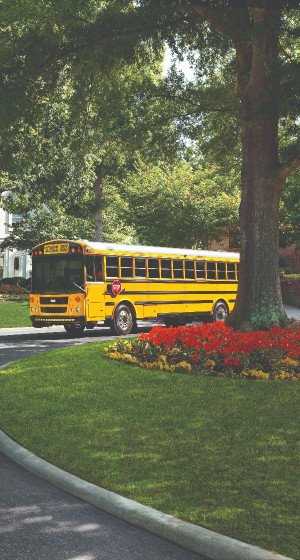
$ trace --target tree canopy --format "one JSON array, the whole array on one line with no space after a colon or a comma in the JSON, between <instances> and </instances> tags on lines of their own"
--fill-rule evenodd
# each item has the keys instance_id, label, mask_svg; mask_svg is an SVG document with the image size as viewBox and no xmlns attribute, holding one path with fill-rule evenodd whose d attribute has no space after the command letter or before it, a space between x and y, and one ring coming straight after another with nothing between
<instances>
[{"instance_id":1,"label":"tree canopy","mask_svg":"<svg viewBox=\"0 0 300 560\"><path fill-rule=\"evenodd\" d=\"M151 91L152 99L159 99L162 106L156 106L155 113L163 114L166 100L171 101L184 135L188 130L201 137L201 126L211 125L211 135L206 134L207 145L215 144L216 129L226 123L229 151L231 146L228 123L237 121L240 141L241 167L241 196L240 219L241 243L241 272L238 301L231 320L234 325L245 328L257 328L284 323L286 319L281 300L278 271L278 232L280 199L286 179L300 167L299 111L300 107L300 66L299 62L300 8L294 1L246 0L242 3L235 0L185 0L93 1L83 0L45 3L41 0L22 2L22 9L5 0L1 8L3 14L0 49L1 71L1 85L0 96L4 134L0 148L4 162L10 133L14 137L14 127L24 120L30 124L37 106L57 88L63 74L66 70L83 91L87 75L99 72L103 79L109 71L119 72L124 68L136 64L143 66L153 57L160 57L165 41L179 57L188 52L195 69L196 82L187 84L175 73L166 85Z\"/></svg>"}]
</instances>

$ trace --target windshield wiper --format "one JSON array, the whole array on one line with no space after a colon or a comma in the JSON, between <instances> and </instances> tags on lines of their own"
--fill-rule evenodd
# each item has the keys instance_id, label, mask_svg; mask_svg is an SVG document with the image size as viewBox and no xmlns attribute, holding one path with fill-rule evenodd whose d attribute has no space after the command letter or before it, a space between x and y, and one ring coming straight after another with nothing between
<instances>
[{"instance_id":1,"label":"windshield wiper","mask_svg":"<svg viewBox=\"0 0 300 560\"><path fill-rule=\"evenodd\" d=\"M82 291L82 292L86 294L86 290L81 286L79 285L75 282L71 283L77 288Z\"/></svg>"}]
</instances>

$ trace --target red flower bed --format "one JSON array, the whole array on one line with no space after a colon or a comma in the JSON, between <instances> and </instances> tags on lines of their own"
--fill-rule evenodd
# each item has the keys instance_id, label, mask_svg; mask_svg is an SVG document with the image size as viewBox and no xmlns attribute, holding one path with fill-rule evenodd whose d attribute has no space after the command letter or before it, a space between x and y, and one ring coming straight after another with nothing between
<instances>
[{"instance_id":1,"label":"red flower bed","mask_svg":"<svg viewBox=\"0 0 300 560\"><path fill-rule=\"evenodd\" d=\"M288 328L275 327L267 331L238 332L221 322L215 323L181 327L154 327L150 332L131 339L119 339L107 348L107 354L110 358L123 361L140 366L147 369L162 370L170 372L182 372L200 375L212 375L254 379L300 381L300 326L292 326Z\"/></svg>"},{"instance_id":2,"label":"red flower bed","mask_svg":"<svg viewBox=\"0 0 300 560\"><path fill-rule=\"evenodd\" d=\"M240 371L246 368L261 368L265 371L271 371L278 368L279 363L284 359L296 360L300 359L300 327L281 328L275 327L267 331L239 332L220 322L221 323L204 324L191 326L170 328L162 327L155 327L148 333L140 335L139 340L143 343L147 343L151 346L157 347L168 355L172 349L176 348L185 352L185 356L190 358L191 363L198 368L204 365L209 360L213 360L214 368L218 370L231 368L236 371Z\"/></svg>"}]
</instances>

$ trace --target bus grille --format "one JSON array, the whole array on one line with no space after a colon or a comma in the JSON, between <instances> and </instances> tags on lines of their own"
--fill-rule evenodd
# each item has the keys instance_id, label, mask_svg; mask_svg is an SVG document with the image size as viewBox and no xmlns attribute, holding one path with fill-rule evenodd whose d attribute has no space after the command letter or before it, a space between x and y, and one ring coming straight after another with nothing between
<instances>
[{"instance_id":1,"label":"bus grille","mask_svg":"<svg viewBox=\"0 0 300 560\"><path fill-rule=\"evenodd\" d=\"M59 297L53 296L51 297L40 297L40 303L43 305L51 304L66 305L68 304L68 297Z\"/></svg>"},{"instance_id":2,"label":"bus grille","mask_svg":"<svg viewBox=\"0 0 300 560\"><path fill-rule=\"evenodd\" d=\"M56 307L52 306L50 307L41 307L41 312L44 313L59 314L66 313L67 309L67 307Z\"/></svg>"}]
</instances>

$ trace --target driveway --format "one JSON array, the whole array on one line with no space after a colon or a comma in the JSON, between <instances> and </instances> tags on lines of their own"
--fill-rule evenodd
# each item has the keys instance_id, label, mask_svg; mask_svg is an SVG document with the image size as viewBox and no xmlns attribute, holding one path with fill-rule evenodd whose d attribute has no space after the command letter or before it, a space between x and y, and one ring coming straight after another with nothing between
<instances>
[{"instance_id":1,"label":"driveway","mask_svg":"<svg viewBox=\"0 0 300 560\"><path fill-rule=\"evenodd\" d=\"M200 560L200 556L182 549L171 543L126 523L81 501L61 491L23 469L0 454L0 542L1 560Z\"/></svg>"}]
</instances>

